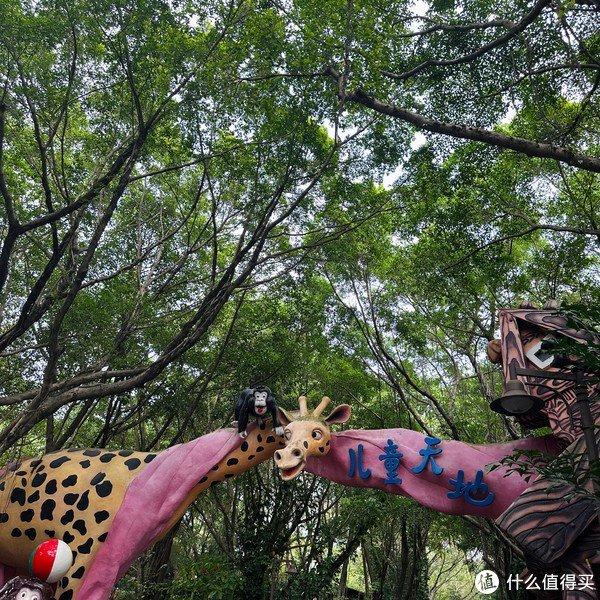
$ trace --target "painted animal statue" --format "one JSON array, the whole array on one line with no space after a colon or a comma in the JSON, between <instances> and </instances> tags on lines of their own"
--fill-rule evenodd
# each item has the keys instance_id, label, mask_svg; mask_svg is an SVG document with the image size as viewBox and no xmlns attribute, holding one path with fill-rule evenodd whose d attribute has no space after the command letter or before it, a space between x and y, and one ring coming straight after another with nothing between
<instances>
[{"instance_id":1,"label":"painted animal statue","mask_svg":"<svg viewBox=\"0 0 600 600\"><path fill-rule=\"evenodd\" d=\"M134 560L169 531L199 494L211 485L237 475L272 457L276 449L283 446L283 438L275 434L266 422L259 427L253 427L243 441L234 429L223 429L203 436L191 442L172 447L158 454L94 449L80 450L62 450L37 459L26 459L0 474L0 562L4 567L4 573L0 572L0 586L15 573L26 573L29 553L44 539L58 537L69 544L75 557L73 567L57 585L56 600L107 600L115 585Z\"/></svg>"},{"instance_id":2,"label":"painted animal statue","mask_svg":"<svg viewBox=\"0 0 600 600\"><path fill-rule=\"evenodd\" d=\"M438 511L456 514L469 514L493 518L523 551L529 571L541 579L545 574L570 575L584 581L584 588L565 589L562 594L563 600L596 600L598 596L593 581L600 582L600 527L597 501L580 493L569 483L560 484L540 478L531 483L502 469L484 474L487 466L509 456L516 450L541 450L551 454L567 453L573 458L576 471L583 472L589 468L573 383L552 379L552 372L570 370L570 366L556 366L543 350L541 341L550 336L565 336L582 343L590 340L586 331L570 329L565 318L557 314L555 308L540 310L529 306L516 310L500 311L501 339L492 342L487 352L490 359L503 365L506 380L517 379L516 367L548 370L548 380L524 378L530 387L530 393L543 400L542 412L517 419L528 429L549 426L554 433L545 437L527 438L506 444L476 446L450 440L426 439L417 432L403 429L355 430L332 434L329 427L331 423L348 421L351 407L340 405L324 420L321 415L330 400L325 397L313 412L308 411L306 398L300 397L300 410L293 413L281 410L286 447L275 452L275 461L284 479L292 479L305 470L345 485L378 488L390 493L410 496L421 504ZM600 445L600 401L590 404L596 426L597 445ZM588 384L587 395L592 399L598 396L598 384ZM477 488L488 497L471 495Z\"/></svg>"},{"instance_id":3,"label":"painted animal statue","mask_svg":"<svg viewBox=\"0 0 600 600\"><path fill-rule=\"evenodd\" d=\"M554 548L562 547L573 532L579 533L577 539L569 544L560 562L550 565L553 574L568 574L585 577L589 585L594 586L588 561L600 548L600 529L596 526L589 528L591 504L584 501L578 523L566 523L543 510L548 506L553 510L560 509L560 494L546 492L549 482L528 482L512 471L501 468L485 473L485 467L519 450L537 450L556 455L564 447L555 436L531 437L503 444L473 445L452 440L442 441L437 438L424 438L422 434L407 429L351 430L333 434L329 425L346 421L350 415L350 406L340 405L326 418L320 416L330 400L325 396L314 411L308 410L306 397L300 397L300 410L293 412L281 410L280 420L284 426L285 447L275 452L275 462L284 480L294 479L304 470L347 486L377 488L389 493L409 496L420 504L440 512L494 518L510 535L515 531L506 527L507 516L518 510L518 516L528 524L533 522L526 508L527 502L533 502L535 507L541 502L543 516L536 521L539 527L537 532L538 546ZM562 597L567 600L597 600L595 589L566 590ZM518 519L508 519L517 528L522 525ZM391 456L391 448L396 462L388 462Z\"/></svg>"},{"instance_id":4,"label":"painted animal statue","mask_svg":"<svg viewBox=\"0 0 600 600\"><path fill-rule=\"evenodd\" d=\"M476 445L425 437L420 433L406 429L352 430L332 435L330 426L350 419L350 407L342 404L325 417L321 416L330 401L325 397L311 413L305 397L300 398L300 411L292 413L280 409L280 421L285 427L283 437L277 436L268 422L252 429L243 441L234 429L219 430L157 454L106 450L62 450L40 458L24 460L0 473L0 564L0 586L6 576L26 572L28 555L42 540L57 537L70 544L75 557L73 567L58 584L57 600L108 600L116 583L134 561L172 528L195 498L208 487L254 467L273 456L284 480L293 479L304 470L348 486L375 487L390 493L408 495L421 504L442 512L493 518L528 550L545 552L565 570L586 575L600 545L600 529L586 499L577 499L574 509L565 510L560 498L546 492L547 482L530 483L517 474L501 468L487 473L485 467L513 454L515 450L541 450L557 455L569 441L556 434L537 438L530 437L504 444ZM596 593L575 589L563 596L569 600L593 600ZM569 423L559 413L556 422L568 429ZM572 442L577 448L582 442L575 429ZM504 332L500 354L507 355ZM541 512L531 511L531 506L542 506Z\"/></svg>"},{"instance_id":5,"label":"painted animal statue","mask_svg":"<svg viewBox=\"0 0 600 600\"><path fill-rule=\"evenodd\" d=\"M252 429L243 441L234 429L222 429L157 454L93 449L59 451L37 459L26 459L0 475L0 563L5 564L4 577L26 571L28 554L44 539L57 537L70 544L75 557L73 567L59 583L56 595L57 600L108 600L115 585L135 559L168 532L198 495L209 486L237 475L274 456L283 479L292 479L304 469L346 485L381 488L389 492L410 495L421 504L444 512L495 517L508 507L529 485L515 474L503 479L501 470L485 475L485 482L494 493L494 502L486 507L470 504L461 498L449 499L447 484L428 469L418 475L403 472L405 466L416 466L422 458L423 436L417 432L401 429L331 433L330 425L346 422L350 416L350 407L342 404L325 417L320 416L330 400L325 397L313 412L308 411L306 399L301 398L299 414L280 411L280 421L285 424L285 437L275 435L268 422ZM507 444L476 446L453 441L443 442L443 454L435 457L449 477L456 478L461 469L470 481L479 467L509 455L517 448L558 451L552 439L531 438ZM378 455L385 453L389 438L394 438L402 455L402 485L387 484L374 472L382 465ZM364 446L357 475L351 476L345 466L351 450L356 450L359 443ZM373 476L364 480L362 467L373 469Z\"/></svg>"}]
</instances>

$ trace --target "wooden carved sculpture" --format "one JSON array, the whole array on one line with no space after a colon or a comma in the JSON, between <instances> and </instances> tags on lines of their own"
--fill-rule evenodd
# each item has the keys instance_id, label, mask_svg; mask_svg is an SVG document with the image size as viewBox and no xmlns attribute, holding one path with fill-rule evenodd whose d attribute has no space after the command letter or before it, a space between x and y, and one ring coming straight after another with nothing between
<instances>
[{"instance_id":1,"label":"wooden carved sculpture","mask_svg":"<svg viewBox=\"0 0 600 600\"><path fill-rule=\"evenodd\" d=\"M157 454L126 451L88 450L62 450L37 459L24 460L0 475L0 563L25 574L29 554L44 539L57 537L68 543L73 550L74 564L58 584L56 600L105 600L110 597L113 587L134 560L170 530L197 496L212 484L236 476L270 458L283 441L271 428L268 422L252 429L243 441L234 429L223 429Z\"/></svg>"},{"instance_id":2,"label":"wooden carved sculpture","mask_svg":"<svg viewBox=\"0 0 600 600\"><path fill-rule=\"evenodd\" d=\"M0 590L0 600L51 600L53 596L52 588L47 584L37 579L29 577L15 577L5 584Z\"/></svg>"},{"instance_id":3,"label":"wooden carved sculpture","mask_svg":"<svg viewBox=\"0 0 600 600\"><path fill-rule=\"evenodd\" d=\"M548 371L548 379L525 377L519 378L527 382L530 393L544 401L540 412L532 416L516 417L524 427L531 429L543 426L551 427L566 456L573 457L575 473L588 471L589 464L582 428L582 421L573 382L552 379L552 374L573 371L573 365L555 360L541 346L542 340L550 336L565 336L584 344L591 339L589 332L568 328L566 319L552 310L539 310L530 306L516 310L504 310L500 312L501 340L492 342L487 355L495 362L502 363L506 381L518 378L517 367ZM497 519L498 525L516 540L523 550L530 570L539 573L559 571L594 574L597 583L600 579L600 527L597 504L591 497L575 493L574 486L568 483L559 484L540 478ZM600 402L590 402L590 408L596 428L596 446L600 446ZM596 598L596 592L589 590L569 590L564 597L575 600ZM598 383L589 383L587 387L587 395L592 401L598 397Z\"/></svg>"}]
</instances>

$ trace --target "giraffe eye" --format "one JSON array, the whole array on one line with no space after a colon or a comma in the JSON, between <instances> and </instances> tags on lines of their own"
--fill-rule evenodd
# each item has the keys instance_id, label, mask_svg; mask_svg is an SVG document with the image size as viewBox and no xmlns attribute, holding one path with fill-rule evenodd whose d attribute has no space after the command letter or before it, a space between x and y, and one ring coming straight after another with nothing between
<instances>
[{"instance_id":1,"label":"giraffe eye","mask_svg":"<svg viewBox=\"0 0 600 600\"><path fill-rule=\"evenodd\" d=\"M291 430L287 429L284 431L284 435L285 439L289 441L291 439L292 435Z\"/></svg>"},{"instance_id":2,"label":"giraffe eye","mask_svg":"<svg viewBox=\"0 0 600 600\"><path fill-rule=\"evenodd\" d=\"M314 429L312 433L312 437L317 440L318 440L322 439L323 435L323 433L322 431L318 429Z\"/></svg>"}]
</instances>

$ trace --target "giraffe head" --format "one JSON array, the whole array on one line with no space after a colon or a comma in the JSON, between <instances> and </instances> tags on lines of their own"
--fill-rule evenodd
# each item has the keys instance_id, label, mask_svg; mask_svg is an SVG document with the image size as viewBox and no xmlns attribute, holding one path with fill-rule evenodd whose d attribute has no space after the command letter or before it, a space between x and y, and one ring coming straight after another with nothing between
<instances>
[{"instance_id":1,"label":"giraffe head","mask_svg":"<svg viewBox=\"0 0 600 600\"><path fill-rule=\"evenodd\" d=\"M304 469L308 456L324 456L329 452L331 432L330 426L335 423L344 423L349 419L351 412L350 406L346 404L339 405L326 417L321 417L321 414L330 402L330 398L324 396L314 411L310 412L307 407L307 399L304 395L299 400L300 411L289 412L279 408L279 418L284 428L285 447L275 452L275 462L280 471L282 479L290 480L296 477Z\"/></svg>"}]
</instances>

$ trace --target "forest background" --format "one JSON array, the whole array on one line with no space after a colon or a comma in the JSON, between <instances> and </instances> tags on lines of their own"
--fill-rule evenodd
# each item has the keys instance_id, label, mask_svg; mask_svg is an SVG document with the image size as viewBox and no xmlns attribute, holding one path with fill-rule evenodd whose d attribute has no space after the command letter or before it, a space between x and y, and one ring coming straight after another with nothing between
<instances>
[{"instance_id":1,"label":"forest background","mask_svg":"<svg viewBox=\"0 0 600 600\"><path fill-rule=\"evenodd\" d=\"M228 425L239 390L254 382L269 385L282 406L292 408L300 392L353 405L352 428L406 427L472 443L490 443L522 436L518 426L487 408L501 388L501 372L484 357L487 342L497 336L497 310L527 300L542 306L548 300L598 307L600 72L600 3L594 0L176 0L0 0L0 180L2 244L0 255L0 449L3 461L72 446L158 450ZM404 498L336 486L307 474L282 484L271 463L203 494L168 538L133 566L115 598L335 598L360 590L370 599L473 598L473 574L485 565L505 577L523 567L519 553L488 521L435 514Z\"/></svg>"}]
</instances>

